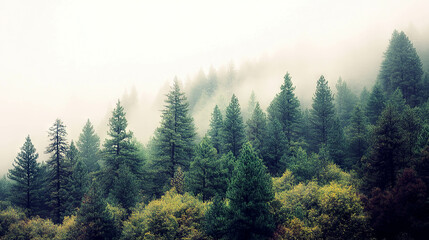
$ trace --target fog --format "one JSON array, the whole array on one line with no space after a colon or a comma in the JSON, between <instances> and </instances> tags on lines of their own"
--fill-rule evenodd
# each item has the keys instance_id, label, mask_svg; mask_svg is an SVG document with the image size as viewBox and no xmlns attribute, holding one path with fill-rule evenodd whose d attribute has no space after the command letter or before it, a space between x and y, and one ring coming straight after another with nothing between
<instances>
[{"instance_id":1,"label":"fog","mask_svg":"<svg viewBox=\"0 0 429 240\"><path fill-rule=\"evenodd\" d=\"M237 94L242 108L246 108L252 89L265 109L278 91L286 72L290 73L302 106L309 107L317 79L323 74L333 89L338 78L342 77L357 93L365 86L370 88L376 79L380 63L394 29L405 32L416 47L424 66L425 71L429 71L429 20L427 13L428 1L267 1L214 1L208 4L201 1L157 1L151 4L144 1L46 1L0 1L0 175L6 173L24 142L26 135L30 135L40 156L39 161L45 161L49 158L44 152L48 142L47 131L56 118L63 119L69 134L68 139L76 141L87 119L91 120L99 136L103 139L106 135L108 120L118 98L124 104L130 129L138 140L145 143L149 140L158 124L165 94L176 75L182 83L183 88L188 94L199 73L208 74L211 66L221 78L233 66L236 82L233 88L220 87L213 97L204 99L192 110L199 135L203 135L208 125L212 109L216 103L224 108L229 101L233 90Z\"/></svg>"}]
</instances>

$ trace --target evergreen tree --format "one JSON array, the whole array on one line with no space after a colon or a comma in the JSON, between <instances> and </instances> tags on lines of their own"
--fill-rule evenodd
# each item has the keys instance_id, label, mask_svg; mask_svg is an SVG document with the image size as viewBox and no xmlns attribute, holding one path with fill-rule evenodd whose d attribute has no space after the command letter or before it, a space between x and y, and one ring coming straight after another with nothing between
<instances>
[{"instance_id":1,"label":"evergreen tree","mask_svg":"<svg viewBox=\"0 0 429 240\"><path fill-rule=\"evenodd\" d=\"M222 175L222 170L220 162L217 158L216 150L212 146L209 141L205 136L199 145L198 144L195 150L195 157L191 164L189 171L186 176L186 184L188 189L196 195L201 194L202 200L206 201L210 199L217 194L218 190L218 185L222 183L227 176Z\"/></svg>"},{"instance_id":2,"label":"evergreen tree","mask_svg":"<svg viewBox=\"0 0 429 240\"><path fill-rule=\"evenodd\" d=\"M372 125L375 125L381 113L384 109L386 102L386 100L383 92L378 84L376 84L373 88L368 100L366 107L366 110L369 121Z\"/></svg>"},{"instance_id":3,"label":"evergreen tree","mask_svg":"<svg viewBox=\"0 0 429 240\"><path fill-rule=\"evenodd\" d=\"M107 209L107 205L96 186L92 186L84 197L82 202L82 206L77 213L76 222L76 230L73 234L75 239L98 239L102 240L107 239L116 239L119 233L115 224L113 218Z\"/></svg>"},{"instance_id":4,"label":"evergreen tree","mask_svg":"<svg viewBox=\"0 0 429 240\"><path fill-rule=\"evenodd\" d=\"M358 100L357 96L349 89L345 81L343 81L340 77L336 85L337 95L336 93L335 102L336 110L342 127L344 127L348 126L351 116L351 111L349 110L353 109Z\"/></svg>"},{"instance_id":5,"label":"evergreen tree","mask_svg":"<svg viewBox=\"0 0 429 240\"><path fill-rule=\"evenodd\" d=\"M97 171L101 168L98 163L99 157L100 139L95 133L93 126L88 118L88 120L82 130L82 132L79 137L77 144L79 151L79 157L85 164L88 168L88 172L93 172Z\"/></svg>"},{"instance_id":6,"label":"evergreen tree","mask_svg":"<svg viewBox=\"0 0 429 240\"><path fill-rule=\"evenodd\" d=\"M72 215L76 209L80 207L81 202L84 195L88 190L90 181L88 174L88 169L85 164L82 160L78 160L73 166L71 175L68 181L68 199L66 208L68 212L67 215Z\"/></svg>"},{"instance_id":7,"label":"evergreen tree","mask_svg":"<svg viewBox=\"0 0 429 240\"><path fill-rule=\"evenodd\" d=\"M121 105L120 101L118 100L116 107L112 112L112 116L109 120L109 127L108 136L110 137L105 140L103 153L106 166L110 171L117 172L121 165L126 165L135 176L139 176L141 168L141 160L137 155L137 150L135 146L132 141L133 132L127 131L128 122L127 124L126 115L124 109Z\"/></svg>"},{"instance_id":8,"label":"evergreen tree","mask_svg":"<svg viewBox=\"0 0 429 240\"><path fill-rule=\"evenodd\" d=\"M268 111L269 118L276 118L281 125L283 133L286 138L287 148L291 146L292 141L296 141L298 136L297 131L297 127L300 117L300 113L299 108L300 104L297 98L294 93L295 88L292 83L289 73L284 76L284 81L280 88L280 93L278 93L269 106Z\"/></svg>"},{"instance_id":9,"label":"evergreen tree","mask_svg":"<svg viewBox=\"0 0 429 240\"><path fill-rule=\"evenodd\" d=\"M217 151L220 155L222 148L222 139L223 123L222 114L218 106L216 105L211 116L210 124L210 128L208 132L209 137L210 135L210 140L213 146Z\"/></svg>"},{"instance_id":10,"label":"evergreen tree","mask_svg":"<svg viewBox=\"0 0 429 240\"><path fill-rule=\"evenodd\" d=\"M269 117L267 127L267 138L264 150L263 158L265 166L268 168L269 173L274 176L278 176L278 175L283 173L286 167L284 162L282 162L284 154L288 152L286 136L282 130L282 126L280 122L277 118Z\"/></svg>"},{"instance_id":11,"label":"evergreen tree","mask_svg":"<svg viewBox=\"0 0 429 240\"><path fill-rule=\"evenodd\" d=\"M228 232L230 235L230 239L267 239L271 234L274 227L274 222L269 207L269 202L274 199L274 195L271 177L267 173L261 159L257 157L250 143L246 143L243 147L236 163L232 180L228 188L227 197L229 200L229 208L230 220L228 226Z\"/></svg>"},{"instance_id":12,"label":"evergreen tree","mask_svg":"<svg viewBox=\"0 0 429 240\"><path fill-rule=\"evenodd\" d=\"M39 176L39 164L37 163L38 153L36 153L36 150L29 136L27 136L26 140L20 151L13 164L13 168L9 170L8 177L13 181L11 187L11 201L19 207L23 208L31 215L35 214L36 200L38 192L41 187L38 180Z\"/></svg>"},{"instance_id":13,"label":"evergreen tree","mask_svg":"<svg viewBox=\"0 0 429 240\"><path fill-rule=\"evenodd\" d=\"M257 102L250 119L247 122L247 138L257 152L258 156L262 156L263 150L264 145L267 137L267 122L265 113L264 113L260 107L259 103Z\"/></svg>"},{"instance_id":14,"label":"evergreen tree","mask_svg":"<svg viewBox=\"0 0 429 240\"><path fill-rule=\"evenodd\" d=\"M346 162L345 161L345 138L343 129L340 123L340 120L336 117L335 117L332 122L330 128L328 136L327 147L330 159L334 161L334 163L344 168L348 167Z\"/></svg>"},{"instance_id":15,"label":"evergreen tree","mask_svg":"<svg viewBox=\"0 0 429 240\"><path fill-rule=\"evenodd\" d=\"M131 213L131 208L134 207L137 202L138 198L138 185L136 176L132 173L128 166L123 164L118 168L118 173L114 181L114 185L111 194L114 198L114 202L118 203L123 208L127 209L128 213Z\"/></svg>"},{"instance_id":16,"label":"evergreen tree","mask_svg":"<svg viewBox=\"0 0 429 240\"><path fill-rule=\"evenodd\" d=\"M348 152L350 161L348 165L350 167L355 166L356 169L361 169L360 161L362 157L365 154L368 147L368 139L367 120L363 110L362 110L361 106L357 105L353 110L349 127L347 130L348 148Z\"/></svg>"},{"instance_id":17,"label":"evergreen tree","mask_svg":"<svg viewBox=\"0 0 429 240\"><path fill-rule=\"evenodd\" d=\"M422 79L423 75L422 64L416 50L404 32L399 32L395 30L392 35L388 48L384 55L384 59L382 63L378 77L378 81L389 96L398 88L401 90L407 103L412 106L419 105L422 101L420 94L420 89L422 85Z\"/></svg>"},{"instance_id":18,"label":"evergreen tree","mask_svg":"<svg viewBox=\"0 0 429 240\"><path fill-rule=\"evenodd\" d=\"M237 98L233 93L230 103L227 108L225 118L223 132L223 141L225 152L231 151L235 157L237 157L240 149L245 140L244 126L239 103Z\"/></svg>"},{"instance_id":19,"label":"evergreen tree","mask_svg":"<svg viewBox=\"0 0 429 240\"><path fill-rule=\"evenodd\" d=\"M102 173L101 181L103 182L105 193L107 195L112 191L117 183L120 172L120 168L122 165L127 167L137 180L141 177L141 173L142 159L139 157L137 148L133 141L132 132L127 131L127 122L124 110L119 101L118 101L115 108L112 113L112 116L109 120L109 127L108 136L111 138L107 138L104 143L103 156L106 166ZM113 197L121 197L121 196L113 194ZM120 201L120 199L116 199L114 200Z\"/></svg>"},{"instance_id":20,"label":"evergreen tree","mask_svg":"<svg viewBox=\"0 0 429 240\"><path fill-rule=\"evenodd\" d=\"M369 152L369 156L367 158L363 159L365 164L365 176L366 186L370 191L374 186L383 189L394 186L397 173L404 168L404 161L403 157L404 149L404 143L403 132L401 128L401 122L400 115L392 105L388 104L382 114L374 130L374 136L373 143Z\"/></svg>"},{"instance_id":21,"label":"evergreen tree","mask_svg":"<svg viewBox=\"0 0 429 240\"><path fill-rule=\"evenodd\" d=\"M50 204L52 206L53 216L53 221L56 223L60 223L64 215L67 196L67 181L69 177L70 173L70 165L67 161L66 156L68 148L66 137L67 136L66 127L60 119L56 119L53 125L49 130L48 134L50 138L50 142L46 150L46 154L51 154L51 158L47 162L49 169L50 173L50 181L49 179L51 201Z\"/></svg>"},{"instance_id":22,"label":"evergreen tree","mask_svg":"<svg viewBox=\"0 0 429 240\"><path fill-rule=\"evenodd\" d=\"M171 185L174 190L179 194L184 194L185 182L185 177L184 172L183 172L181 167L179 166L176 170L174 174L174 176L171 180Z\"/></svg>"},{"instance_id":23,"label":"evergreen tree","mask_svg":"<svg viewBox=\"0 0 429 240\"><path fill-rule=\"evenodd\" d=\"M66 156L67 160L71 167L72 167L78 162L78 158L79 152L75 145L73 140L72 140L70 145L67 151Z\"/></svg>"},{"instance_id":24,"label":"evergreen tree","mask_svg":"<svg viewBox=\"0 0 429 240\"><path fill-rule=\"evenodd\" d=\"M222 237L226 236L227 232L228 220L227 209L221 197L219 196L215 196L211 205L207 211L205 215L204 222L204 229L207 234L215 239L222 239Z\"/></svg>"},{"instance_id":25,"label":"evergreen tree","mask_svg":"<svg viewBox=\"0 0 429 240\"><path fill-rule=\"evenodd\" d=\"M209 97L213 96L216 91L218 87L218 81L217 77L216 70L211 66L209 70L209 72L207 78L208 84L207 89L207 93Z\"/></svg>"},{"instance_id":26,"label":"evergreen tree","mask_svg":"<svg viewBox=\"0 0 429 240\"><path fill-rule=\"evenodd\" d=\"M188 104L184 93L180 89L179 84L177 79L175 79L173 86L167 96L162 114L161 126L155 131L155 147L156 151L153 165L155 168L161 182L157 183L160 186L165 186L169 184L179 166L183 168L185 171L188 170L193 155L193 151L195 136L196 135L192 117L188 114Z\"/></svg>"},{"instance_id":27,"label":"evergreen tree","mask_svg":"<svg viewBox=\"0 0 429 240\"><path fill-rule=\"evenodd\" d=\"M255 108L257 103L256 96L254 92L255 91L252 91L247 105L247 109L244 111L243 116L244 120L247 121L251 116Z\"/></svg>"},{"instance_id":28,"label":"evergreen tree","mask_svg":"<svg viewBox=\"0 0 429 240\"><path fill-rule=\"evenodd\" d=\"M317 82L316 91L313 98L313 102L312 106L310 119L312 127L313 142L309 149L315 152L323 145L327 145L328 142L329 132L331 128L332 121L334 120L335 112L333 102L334 99L330 89L327 82L322 75Z\"/></svg>"},{"instance_id":29,"label":"evergreen tree","mask_svg":"<svg viewBox=\"0 0 429 240\"><path fill-rule=\"evenodd\" d=\"M405 145L404 154L404 160L408 163L406 163L410 168L413 164L415 160L420 152L418 147L419 135L422 129L422 122L418 114L418 109L412 108L407 105L404 110L402 114L401 121L401 127L403 131L403 136Z\"/></svg>"}]
</instances>

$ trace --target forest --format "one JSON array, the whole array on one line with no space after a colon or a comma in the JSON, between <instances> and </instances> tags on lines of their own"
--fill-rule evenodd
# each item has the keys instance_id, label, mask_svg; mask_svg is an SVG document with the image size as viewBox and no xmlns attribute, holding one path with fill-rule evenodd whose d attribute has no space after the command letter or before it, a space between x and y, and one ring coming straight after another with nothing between
<instances>
[{"instance_id":1,"label":"forest","mask_svg":"<svg viewBox=\"0 0 429 240\"><path fill-rule=\"evenodd\" d=\"M66 126L61 119L56 119L48 130L49 145L44 149L35 149L30 136L25 137L23 144L6 176L0 179L0 239L244 239L426 239L429 234L429 72L425 71L417 51L405 33L394 30L387 47L378 74L371 87L356 94L340 77L332 90L323 74L317 79L311 104L309 108L304 108L296 95L292 74L286 71L282 83L266 110L261 107L255 94L251 94L247 108L242 108L238 98L233 93L225 106L219 103L212 111L208 130L203 136L197 133L192 113L202 96L211 96L219 88L231 89L232 79L219 80L214 69L185 94L181 83L176 78L165 97L159 125L148 144L142 144L128 127L126 110L119 99L110 114L107 137L103 142L96 133L90 119L85 124L77 141L69 140ZM50 155L49 161L40 162L38 150Z\"/></svg>"}]
</instances>

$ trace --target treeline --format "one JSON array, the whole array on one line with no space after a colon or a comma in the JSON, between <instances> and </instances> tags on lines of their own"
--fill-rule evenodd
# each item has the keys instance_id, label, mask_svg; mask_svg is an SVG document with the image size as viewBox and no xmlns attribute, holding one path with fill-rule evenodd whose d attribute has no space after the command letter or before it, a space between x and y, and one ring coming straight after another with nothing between
<instances>
[{"instance_id":1,"label":"treeline","mask_svg":"<svg viewBox=\"0 0 429 240\"><path fill-rule=\"evenodd\" d=\"M279 91L265 112L253 96L247 115L244 119L238 98L233 94L225 110L217 106L213 109L209 129L205 136L197 136L188 101L176 79L166 97L160 124L146 147L139 143L128 129L125 110L118 100L109 122L108 136L101 147L90 120L86 123L77 142L68 142L66 125L58 118L49 130L49 144L45 151L52 157L45 163L39 163L37 152L28 136L6 178L0 179L0 239L287 239L423 239L429 232L429 76L423 72L421 62L412 44L404 33L394 31L376 82L371 91L364 89L359 96L355 95L341 78L337 81L335 97L323 75L318 79L311 109L303 109L296 95L291 75L287 72ZM217 86L213 71L205 92L211 95ZM202 92L192 92L191 97L197 99Z\"/></svg>"}]
</instances>

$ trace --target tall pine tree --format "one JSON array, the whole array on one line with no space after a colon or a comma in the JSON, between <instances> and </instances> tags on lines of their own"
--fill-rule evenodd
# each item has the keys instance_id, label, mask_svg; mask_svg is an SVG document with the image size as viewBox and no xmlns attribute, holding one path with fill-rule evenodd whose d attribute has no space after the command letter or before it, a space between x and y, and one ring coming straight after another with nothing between
<instances>
[{"instance_id":1,"label":"tall pine tree","mask_svg":"<svg viewBox=\"0 0 429 240\"><path fill-rule=\"evenodd\" d=\"M373 125L375 125L385 106L386 102L386 98L381 88L377 83L373 88L371 93L370 93L368 101L366 107L366 111L369 122Z\"/></svg>"},{"instance_id":2,"label":"tall pine tree","mask_svg":"<svg viewBox=\"0 0 429 240\"><path fill-rule=\"evenodd\" d=\"M218 106L219 105L216 105L211 116L210 125L210 126L208 133L209 137L210 135L210 140L213 146L217 151L220 155L222 148L222 141L223 121L222 114Z\"/></svg>"},{"instance_id":3,"label":"tall pine tree","mask_svg":"<svg viewBox=\"0 0 429 240\"><path fill-rule=\"evenodd\" d=\"M286 138L287 147L291 146L292 141L296 141L298 136L297 126L300 118L300 112L299 108L300 104L297 98L294 93L295 88L292 83L289 73L284 76L284 81L280 88L281 91L276 96L271 103L268 109L269 118L276 118L281 125L283 133Z\"/></svg>"},{"instance_id":4,"label":"tall pine tree","mask_svg":"<svg viewBox=\"0 0 429 240\"><path fill-rule=\"evenodd\" d=\"M422 81L423 73L421 61L413 45L403 31L399 32L395 30L392 35L388 48L384 55L384 59L382 63L378 77L378 81L388 95L392 94L398 87L401 90L407 103L413 107L419 105L422 101L420 90L422 86Z\"/></svg>"},{"instance_id":5,"label":"tall pine tree","mask_svg":"<svg viewBox=\"0 0 429 240\"><path fill-rule=\"evenodd\" d=\"M60 223L64 216L67 197L67 183L70 173L70 165L67 161L66 156L68 148L66 137L67 136L66 127L60 119L56 119L53 125L49 130L48 134L50 139L50 142L46 150L46 154L51 154L51 158L47 162L49 169L50 174L50 178L49 182L51 199L50 204L52 207L52 215L54 223Z\"/></svg>"},{"instance_id":6,"label":"tall pine tree","mask_svg":"<svg viewBox=\"0 0 429 240\"><path fill-rule=\"evenodd\" d=\"M316 91L313 98L313 102L312 106L310 119L312 127L313 136L312 140L312 144L309 148L316 153L320 147L327 144L332 122L335 116L335 111L333 101L334 99L328 84L323 75L322 75L317 82Z\"/></svg>"},{"instance_id":7,"label":"tall pine tree","mask_svg":"<svg viewBox=\"0 0 429 240\"><path fill-rule=\"evenodd\" d=\"M351 118L351 113L350 109L353 109L358 100L357 96L351 91L347 85L347 83L340 78L339 79L336 85L337 94L336 92L335 102L336 110L336 111L342 127L344 127L348 126Z\"/></svg>"},{"instance_id":8,"label":"tall pine tree","mask_svg":"<svg viewBox=\"0 0 429 240\"><path fill-rule=\"evenodd\" d=\"M368 147L368 136L367 123L367 119L361 106L357 105L354 109L352 113L349 126L347 130L348 148L348 155L349 161L348 166L350 167L354 166L355 169L361 169L361 158L365 154Z\"/></svg>"},{"instance_id":9,"label":"tall pine tree","mask_svg":"<svg viewBox=\"0 0 429 240\"><path fill-rule=\"evenodd\" d=\"M39 185L39 177L40 179L39 170L39 165L37 162L38 155L34 146L31 141L30 136L27 136L26 140L20 151L13 164L13 168L9 170L8 177L13 181L11 187L11 199L13 203L22 208L26 210L29 215L33 215L35 212L37 197L38 192L42 186Z\"/></svg>"},{"instance_id":10,"label":"tall pine tree","mask_svg":"<svg viewBox=\"0 0 429 240\"><path fill-rule=\"evenodd\" d=\"M271 234L274 228L274 223L272 214L268 203L274 199L274 194L270 175L266 172L266 168L263 164L262 160L255 153L250 143L244 144L239 157L236 163L231 183L228 187L227 196L229 200L229 213L230 219L228 229L230 235L230 239L267 239Z\"/></svg>"},{"instance_id":11,"label":"tall pine tree","mask_svg":"<svg viewBox=\"0 0 429 240\"><path fill-rule=\"evenodd\" d=\"M245 136L243 120L239 103L237 98L233 93L230 103L227 108L225 118L223 130L223 140L224 148L226 153L231 151L235 157L237 157L242 146L245 140Z\"/></svg>"},{"instance_id":12,"label":"tall pine tree","mask_svg":"<svg viewBox=\"0 0 429 240\"><path fill-rule=\"evenodd\" d=\"M182 167L183 170L187 171L189 167L193 154L194 141L196 135L193 120L189 113L187 99L185 95L180 89L178 80L176 78L173 85L167 96L162 114L161 126L156 129L155 136L155 147L156 151L153 165L158 176L159 183L156 183L160 186L165 186L169 184L175 173L178 167Z\"/></svg>"},{"instance_id":13,"label":"tall pine tree","mask_svg":"<svg viewBox=\"0 0 429 240\"><path fill-rule=\"evenodd\" d=\"M262 109L260 107L259 103L257 102L255 107L250 118L247 122L247 138L250 142L256 151L259 156L262 156L263 150L264 145L265 147L265 143L267 135L267 123L266 116Z\"/></svg>"},{"instance_id":14,"label":"tall pine tree","mask_svg":"<svg viewBox=\"0 0 429 240\"><path fill-rule=\"evenodd\" d=\"M93 126L88 118L88 120L83 128L78 140L77 145L79 152L79 157L85 164L88 168L88 172L94 172L99 170L100 168L98 161L100 157L99 155L100 141L99 137L95 133Z\"/></svg>"}]
</instances>

